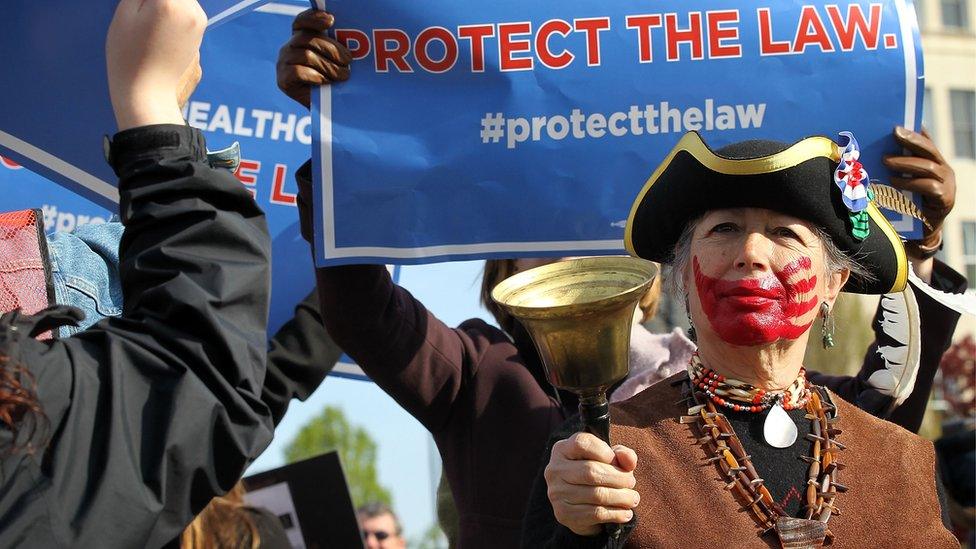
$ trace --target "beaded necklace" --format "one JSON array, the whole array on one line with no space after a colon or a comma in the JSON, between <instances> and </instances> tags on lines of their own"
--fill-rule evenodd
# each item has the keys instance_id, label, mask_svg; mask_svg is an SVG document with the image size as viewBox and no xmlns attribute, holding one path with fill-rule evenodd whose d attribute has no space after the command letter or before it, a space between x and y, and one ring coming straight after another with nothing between
<instances>
[{"instance_id":1,"label":"beaded necklace","mask_svg":"<svg viewBox=\"0 0 976 549\"><path fill-rule=\"evenodd\" d=\"M842 432L833 426L838 418L835 407L826 391L819 387L811 388L807 385L808 395L805 400L806 418L811 423L811 431L807 438L811 444L810 455L800 457L809 464L807 486L805 494L805 518L790 517L772 497L728 419L719 410L713 397L697 387L691 379L686 378L683 401L692 404L687 414L678 418L680 423L697 424L700 436L697 441L709 457L706 462L715 464L726 483L725 488L734 492L743 504L743 510L749 510L764 536L776 532L782 548L811 548L822 547L825 541L833 539L833 535L826 527L832 514L841 514L834 504L837 494L847 492L847 487L838 482L838 470L842 468L835 453L846 448L835 439Z\"/></svg>"},{"instance_id":2,"label":"beaded necklace","mask_svg":"<svg viewBox=\"0 0 976 549\"><path fill-rule=\"evenodd\" d=\"M805 376L805 369L801 367L798 376L788 388L781 392L768 392L763 389L738 380L726 377L704 366L696 350L689 363L689 375L694 386L706 395L716 404L734 411L746 411L756 413L763 411L778 403L786 411L804 406L810 397L810 386Z\"/></svg>"}]
</instances>

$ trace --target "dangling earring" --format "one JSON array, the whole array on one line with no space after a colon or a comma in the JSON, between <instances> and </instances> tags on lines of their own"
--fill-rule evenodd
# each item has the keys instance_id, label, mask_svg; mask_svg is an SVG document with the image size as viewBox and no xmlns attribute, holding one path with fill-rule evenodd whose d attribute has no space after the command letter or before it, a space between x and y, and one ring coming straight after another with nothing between
<instances>
[{"instance_id":1,"label":"dangling earring","mask_svg":"<svg viewBox=\"0 0 976 549\"><path fill-rule=\"evenodd\" d=\"M834 319L829 306L826 302L823 302L820 307L820 315L822 318L822 344L824 349L832 348L835 345L833 337L834 331Z\"/></svg>"},{"instance_id":2,"label":"dangling earring","mask_svg":"<svg viewBox=\"0 0 976 549\"><path fill-rule=\"evenodd\" d=\"M684 296L684 304L687 318L689 326L687 333L688 339L697 344L697 335L695 327L690 314L690 310L688 296L686 293Z\"/></svg>"}]
</instances>

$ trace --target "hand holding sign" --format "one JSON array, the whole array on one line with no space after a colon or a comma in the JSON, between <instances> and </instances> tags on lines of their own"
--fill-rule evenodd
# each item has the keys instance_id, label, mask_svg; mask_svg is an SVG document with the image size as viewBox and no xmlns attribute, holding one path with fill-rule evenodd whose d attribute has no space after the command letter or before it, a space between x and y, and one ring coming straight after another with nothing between
<instances>
[{"instance_id":1,"label":"hand holding sign","mask_svg":"<svg viewBox=\"0 0 976 549\"><path fill-rule=\"evenodd\" d=\"M307 108L310 107L311 86L325 85L334 82L347 80L350 75L351 54L347 48L339 42L325 34L334 25L335 17L325 11L309 9L298 15L292 25L293 34L290 40L280 49L276 67L278 87L287 95Z\"/></svg>"},{"instance_id":2,"label":"hand holding sign","mask_svg":"<svg viewBox=\"0 0 976 549\"><path fill-rule=\"evenodd\" d=\"M116 10L106 39L106 55L109 89L119 130L145 125L163 123L184 124L180 102L185 100L200 80L199 51L207 21L207 16L196 0L122 0Z\"/></svg>"},{"instance_id":3,"label":"hand holding sign","mask_svg":"<svg viewBox=\"0 0 976 549\"><path fill-rule=\"evenodd\" d=\"M907 248L909 253L924 254L937 250L942 242L941 232L944 220L954 206L956 191L955 172L926 132L918 133L898 126L894 131L895 138L911 155L892 155L884 159L885 165L895 173L908 175L908 177L893 177L890 181L891 185L903 190L918 193L922 199L922 211L929 225L925 228L921 239L912 241Z\"/></svg>"},{"instance_id":4,"label":"hand holding sign","mask_svg":"<svg viewBox=\"0 0 976 549\"><path fill-rule=\"evenodd\" d=\"M679 10L654 10L636 0L599 4L578 0L555 3L431 1L413 10L394 0L329 0L338 23L331 31L357 61L357 77L341 86L321 86L313 93L316 235L316 257L320 266L374 262L419 263L460 259L620 254L628 210L649 172L687 131L699 131L712 147L749 139L771 139L791 143L811 135L835 136L840 131L853 131L861 140L864 167L871 176L885 182L893 175L880 159L901 148L889 132L895 123L914 129L919 122L923 70L919 40L910 3L897 0L870 3L796 0L773 0L744 6L732 1L682 3ZM861 93L837 84L838 74L853 75L885 94ZM892 212L896 229L909 238L919 237L913 218Z\"/></svg>"}]
</instances>

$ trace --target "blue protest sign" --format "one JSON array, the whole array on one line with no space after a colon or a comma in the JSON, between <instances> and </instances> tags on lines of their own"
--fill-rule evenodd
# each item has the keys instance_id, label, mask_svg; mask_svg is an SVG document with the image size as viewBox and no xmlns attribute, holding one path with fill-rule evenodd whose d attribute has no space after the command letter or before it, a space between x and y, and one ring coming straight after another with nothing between
<instances>
[{"instance_id":1,"label":"blue protest sign","mask_svg":"<svg viewBox=\"0 0 976 549\"><path fill-rule=\"evenodd\" d=\"M0 157L0 196L3 196L1 211L10 211L28 209L41 209L43 214L45 230L49 232L57 231L70 232L79 226L91 223L103 223L111 219L114 212L101 207L55 183L30 171L8 158Z\"/></svg>"},{"instance_id":2,"label":"blue protest sign","mask_svg":"<svg viewBox=\"0 0 976 549\"><path fill-rule=\"evenodd\" d=\"M103 136L114 134L116 127L108 93L105 56L105 38L117 1L87 1L51 0L43 2L15 0L4 5L4 16L0 22L0 49L4 54L4 85L0 87L0 102L4 107L0 116L0 153L53 181L60 183L106 208L113 208L118 199L114 175L104 161L101 144ZM211 28L259 6L268 0L200 0L201 5L210 19Z\"/></svg>"},{"instance_id":3,"label":"blue protest sign","mask_svg":"<svg viewBox=\"0 0 976 549\"><path fill-rule=\"evenodd\" d=\"M310 157L311 123L310 113L278 90L275 78L275 65L278 49L290 38L292 17L308 6L301 2L290 4L280 2L266 6L207 32L201 50L204 78L185 109L189 125L204 130L210 150L219 149L240 142L242 160L236 176L252 193L266 214L273 241L272 314L269 328L272 332L292 316L292 309L314 286L314 272L308 245L300 234L296 203L297 189L294 178L295 171Z\"/></svg>"},{"instance_id":4,"label":"blue protest sign","mask_svg":"<svg viewBox=\"0 0 976 549\"><path fill-rule=\"evenodd\" d=\"M269 327L272 333L293 315L293 308L314 286L313 270L308 244L300 237L295 196L294 172L309 156L311 125L309 112L283 95L276 87L274 65L278 49L291 36L291 18L308 5L300 2L291 4L276 3L207 31L201 51L204 78L186 108L186 115L191 124L204 130L210 149L224 148L237 140L241 144L242 164L236 175L252 193L267 215L273 242L272 306ZM69 231L79 224L104 221L117 211L115 204L105 208L24 168L18 168L11 158L0 161L0 193L4 197L1 209L43 208L47 230ZM102 156L100 135L85 146L85 162L111 173ZM59 125L53 125L54 113L47 113L46 119L52 134L58 133Z\"/></svg>"},{"instance_id":5,"label":"blue protest sign","mask_svg":"<svg viewBox=\"0 0 976 549\"><path fill-rule=\"evenodd\" d=\"M771 0L747 6L731 0L672 3L628 1L596 4L581 0L557 2L464 2L433 0L420 7L393 0L332 0L327 7L336 17L335 37L347 45L356 59L350 80L314 93L317 256L321 265L363 262L415 263L484 257L526 257L623 253L624 226L632 201L656 165L687 130L698 130L713 148L742 139L768 138L791 142L816 133L836 137L839 131L853 131L861 144L864 163L872 178L888 179L880 157L898 150L891 135L894 125L919 128L923 70L914 9L910 0L867 2ZM912 220L896 218L896 228L911 235L920 229Z\"/></svg>"}]
</instances>

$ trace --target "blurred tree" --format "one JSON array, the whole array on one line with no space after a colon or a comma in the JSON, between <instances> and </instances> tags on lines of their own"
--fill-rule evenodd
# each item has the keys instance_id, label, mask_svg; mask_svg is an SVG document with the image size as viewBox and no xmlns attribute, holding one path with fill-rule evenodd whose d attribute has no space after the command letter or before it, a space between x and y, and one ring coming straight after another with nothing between
<instances>
[{"instance_id":1,"label":"blurred tree","mask_svg":"<svg viewBox=\"0 0 976 549\"><path fill-rule=\"evenodd\" d=\"M349 487L354 506L376 501L392 505L392 499L389 490L380 484L376 468L377 452L377 444L363 428L350 424L341 410L327 405L322 413L308 422L285 448L285 457L288 464L334 450L338 451Z\"/></svg>"},{"instance_id":2,"label":"blurred tree","mask_svg":"<svg viewBox=\"0 0 976 549\"><path fill-rule=\"evenodd\" d=\"M448 547L448 543L443 533L437 523L432 523L428 528L424 534L417 540L410 543L409 546L415 549L444 549Z\"/></svg>"},{"instance_id":3,"label":"blurred tree","mask_svg":"<svg viewBox=\"0 0 976 549\"><path fill-rule=\"evenodd\" d=\"M811 328L804 363L806 369L834 375L855 375L862 365L867 348L874 339L871 323L873 316L866 311L866 298L843 293L838 297L833 310L835 328L834 337L835 347L823 349L821 334L822 319L818 318ZM874 307L878 298L872 296Z\"/></svg>"}]
</instances>

